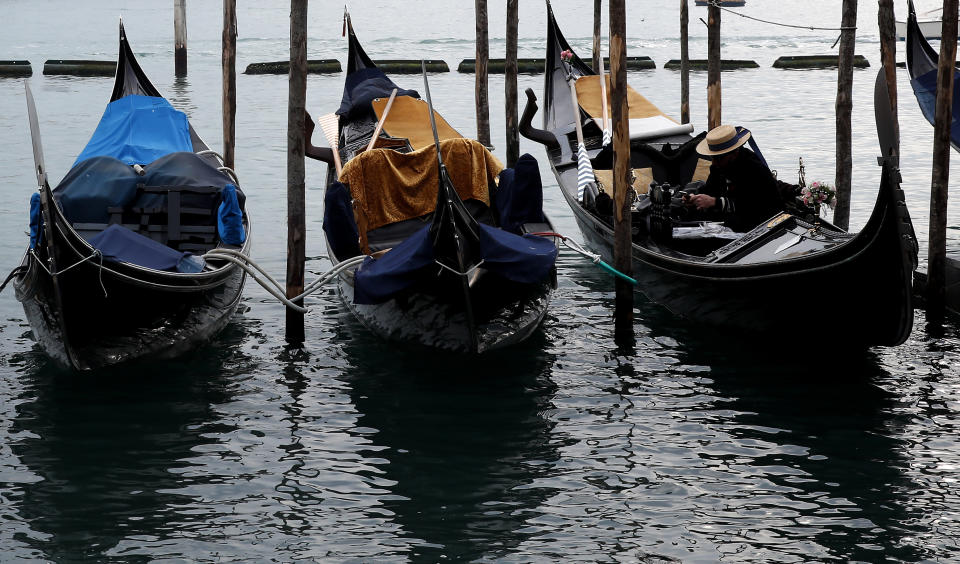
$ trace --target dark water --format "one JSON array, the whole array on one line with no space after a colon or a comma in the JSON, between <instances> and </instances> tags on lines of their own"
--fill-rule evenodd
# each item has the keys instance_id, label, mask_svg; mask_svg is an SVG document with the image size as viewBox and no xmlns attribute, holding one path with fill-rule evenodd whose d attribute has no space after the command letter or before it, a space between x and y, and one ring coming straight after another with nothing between
<instances>
[{"instance_id":1,"label":"dark water","mask_svg":"<svg viewBox=\"0 0 960 564\"><path fill-rule=\"evenodd\" d=\"M951 561L959 559L960 345L954 323L940 339L926 335L921 310L912 337L902 347L845 352L829 329L830 289L785 299L784 322L809 324L810 339L771 349L679 321L638 295L635 346L624 349L613 342L611 278L571 254L560 255L560 285L541 331L517 348L470 359L381 343L365 332L341 305L331 287L309 300L305 347L291 350L283 344L283 309L257 286L248 284L241 313L209 346L173 362L136 364L87 376L59 371L33 345L22 311L8 288L0 302L0 561L601 561ZM152 2L101 0L87 3L10 1L4 5L0 58L31 59L48 167L55 181L65 172L93 130L110 93L112 80L39 76L46 58L113 58L119 13L146 72L212 146L220 146L220 3L189 3L190 76L172 79L172 10ZM724 117L752 128L768 160L787 178L796 174L797 157L804 157L808 181L833 179L835 71L788 72L769 68L779 55L829 53L836 32L793 30L740 21L724 14L725 57L757 59L761 69L723 74ZM285 263L286 76L238 76L237 166L254 222L255 259L281 278ZM351 7L358 33L373 58L439 57L454 65L474 52L471 3L363 2ZM34 185L22 79L0 79L0 185L0 266L15 267L25 247L26 205ZM878 61L874 7L862 5L858 48L875 66L855 73L853 225L865 222L879 183L871 91ZM674 7L629 5L630 54L650 54L661 68L630 74L630 82L668 112L676 113L679 75L661 66L678 55ZM904 189L924 250L932 136L900 74ZM286 57L289 4L273 1L240 6L238 66ZM434 101L451 125L473 135L473 75L431 75ZM767 19L835 28L839 21L839 2L780 3L751 0L745 13ZM310 58L344 58L339 4L310 4ZM324 166L310 162L308 172L308 280L327 269L320 226ZM553 2L566 33L581 51L589 45L589 2ZM540 57L545 25L542 3L521 6L521 57ZM317 115L338 106L343 75L310 75L307 107ZM546 208L563 233L580 237L546 167ZM490 77L494 143L503 155L502 77ZM692 75L693 123L705 126L705 74ZM491 51L503 51L502 8L491 6ZM705 34L692 7L692 57L705 56ZM542 91L542 76L525 75L519 87ZM421 87L420 77L396 77L401 86ZM539 147L524 141L520 148L540 157Z\"/></svg>"}]
</instances>

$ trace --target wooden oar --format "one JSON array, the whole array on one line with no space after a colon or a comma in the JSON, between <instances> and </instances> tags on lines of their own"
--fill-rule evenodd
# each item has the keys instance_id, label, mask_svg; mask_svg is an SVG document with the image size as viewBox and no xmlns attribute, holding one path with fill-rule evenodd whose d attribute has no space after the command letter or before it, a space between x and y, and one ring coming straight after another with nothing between
<instances>
[{"instance_id":1,"label":"wooden oar","mask_svg":"<svg viewBox=\"0 0 960 564\"><path fill-rule=\"evenodd\" d=\"M602 54L599 58L600 72L600 87L602 102L602 129L603 131L602 146L606 146L612 141L612 137L608 128L608 110L606 88L606 79L603 59Z\"/></svg>"},{"instance_id":2,"label":"wooden oar","mask_svg":"<svg viewBox=\"0 0 960 564\"><path fill-rule=\"evenodd\" d=\"M561 63L565 66L568 72L568 82L570 86L574 120L578 144L576 153L578 174L577 173L578 183L577 198L578 202L583 203L584 199L585 188L592 183L595 184L596 180L586 149L583 136L579 103L575 85L576 79L572 71L572 66L561 58Z\"/></svg>"},{"instance_id":3,"label":"wooden oar","mask_svg":"<svg viewBox=\"0 0 960 564\"><path fill-rule=\"evenodd\" d=\"M373 148L387 117L397 93L399 89L394 88L387 102L382 115L379 120L366 150L370 150Z\"/></svg>"},{"instance_id":4,"label":"wooden oar","mask_svg":"<svg viewBox=\"0 0 960 564\"><path fill-rule=\"evenodd\" d=\"M339 116L333 113L325 115L319 117L317 121L321 128L328 143L332 149L335 167L338 178L342 168L339 154L338 143L338 128Z\"/></svg>"}]
</instances>

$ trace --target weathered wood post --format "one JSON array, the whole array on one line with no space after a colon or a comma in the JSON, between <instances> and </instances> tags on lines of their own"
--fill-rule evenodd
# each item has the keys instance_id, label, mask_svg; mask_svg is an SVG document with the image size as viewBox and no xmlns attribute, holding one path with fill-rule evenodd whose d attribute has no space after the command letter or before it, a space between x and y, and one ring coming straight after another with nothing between
<instances>
[{"instance_id":1,"label":"weathered wood post","mask_svg":"<svg viewBox=\"0 0 960 564\"><path fill-rule=\"evenodd\" d=\"M708 110L708 129L712 129L722 124L721 74L720 34L721 24L721 12L717 3L711 2L708 7L708 90L707 94Z\"/></svg>"},{"instance_id":2,"label":"weathered wood post","mask_svg":"<svg viewBox=\"0 0 960 564\"><path fill-rule=\"evenodd\" d=\"M929 218L928 261L928 281L926 296L928 332L937 335L941 334L945 313L946 239L950 154L950 130L952 119L952 104L957 43L958 0L943 0L942 28L937 79L937 92L935 114L932 179Z\"/></svg>"},{"instance_id":3,"label":"weathered wood post","mask_svg":"<svg viewBox=\"0 0 960 564\"><path fill-rule=\"evenodd\" d=\"M592 46L593 52L592 67L595 72L600 73L602 52L601 41L601 27L602 5L602 0L594 0L593 38L593 42Z\"/></svg>"},{"instance_id":4,"label":"weathered wood post","mask_svg":"<svg viewBox=\"0 0 960 564\"><path fill-rule=\"evenodd\" d=\"M517 55L518 51L518 23L519 19L518 6L519 0L507 0L506 39L505 66L505 94L506 116L505 124L506 130L506 167L513 167L519 158L518 105L518 87L517 83L518 75Z\"/></svg>"},{"instance_id":5,"label":"weathered wood post","mask_svg":"<svg viewBox=\"0 0 960 564\"><path fill-rule=\"evenodd\" d=\"M839 48L838 65L838 89L836 99L836 145L835 149L836 157L835 187L837 192L837 200L833 220L834 224L844 229L849 228L852 167L852 92L853 64L856 32L857 0L843 0L842 9L842 28Z\"/></svg>"},{"instance_id":6,"label":"weathered wood post","mask_svg":"<svg viewBox=\"0 0 960 564\"><path fill-rule=\"evenodd\" d=\"M222 39L222 66L223 94L222 103L223 119L224 165L230 168L234 168L235 160L236 92L236 49L237 27L236 0L224 0L224 17Z\"/></svg>"},{"instance_id":7,"label":"weathered wood post","mask_svg":"<svg viewBox=\"0 0 960 564\"><path fill-rule=\"evenodd\" d=\"M899 124L897 106L896 67L896 47L897 43L895 25L895 17L893 0L878 0L878 19L881 49L881 61L884 71L892 114L894 118L895 149L899 156Z\"/></svg>"},{"instance_id":8,"label":"weathered wood post","mask_svg":"<svg viewBox=\"0 0 960 564\"><path fill-rule=\"evenodd\" d=\"M680 0L680 38L681 60L681 124L690 123L689 86L689 60L688 37L688 24L689 20L688 7L688 0Z\"/></svg>"},{"instance_id":9,"label":"weathered wood post","mask_svg":"<svg viewBox=\"0 0 960 564\"><path fill-rule=\"evenodd\" d=\"M288 117L287 191L288 227L286 283L286 294L289 299L303 293L305 270L305 136L304 132L307 66L307 0L291 0L290 25L290 51ZM303 314L286 308L286 339L288 343L303 343L305 335Z\"/></svg>"},{"instance_id":10,"label":"weathered wood post","mask_svg":"<svg viewBox=\"0 0 960 564\"><path fill-rule=\"evenodd\" d=\"M632 276L631 200L628 193L632 190L630 175L629 107L627 97L626 48L626 23L625 0L610 0L609 6L611 86L610 90L613 131L613 189L615 218L614 233L614 268L628 276ZM615 282L615 340L633 342L633 285L617 276Z\"/></svg>"},{"instance_id":11,"label":"weathered wood post","mask_svg":"<svg viewBox=\"0 0 960 564\"><path fill-rule=\"evenodd\" d=\"M477 124L477 140L487 147L491 146L489 114L488 87L488 71L489 49L488 31L487 0L475 0L476 22L476 54L475 93Z\"/></svg>"},{"instance_id":12,"label":"weathered wood post","mask_svg":"<svg viewBox=\"0 0 960 564\"><path fill-rule=\"evenodd\" d=\"M174 0L174 23L175 45L175 77L183 77L187 75L187 39L186 16L186 0Z\"/></svg>"}]
</instances>

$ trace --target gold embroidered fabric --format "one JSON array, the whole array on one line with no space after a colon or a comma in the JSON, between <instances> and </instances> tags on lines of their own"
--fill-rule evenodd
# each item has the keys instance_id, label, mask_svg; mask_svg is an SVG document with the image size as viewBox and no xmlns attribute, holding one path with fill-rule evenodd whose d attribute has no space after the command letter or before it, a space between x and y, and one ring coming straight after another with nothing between
<instances>
[{"instance_id":1,"label":"gold embroidered fabric","mask_svg":"<svg viewBox=\"0 0 960 564\"><path fill-rule=\"evenodd\" d=\"M341 181L348 185L354 202L354 212L358 227L361 249L368 254L367 232L385 225L425 215L434 211L439 184L436 148L432 145L423 149L405 154L388 149L375 149L361 153L343 167L340 177ZM476 199L490 206L489 184L494 182L504 165L481 144L473 139L457 138L441 141L441 153L449 175L461 199Z\"/></svg>"},{"instance_id":2,"label":"gold embroidered fabric","mask_svg":"<svg viewBox=\"0 0 960 564\"><path fill-rule=\"evenodd\" d=\"M600 83L600 77L596 75L582 76L575 83L578 99L581 108L594 118L602 118L602 105ZM659 116L663 116L675 122L677 121L665 114L648 100L628 85L627 90L627 98L629 109L629 119L638 119ZM611 115L610 86L610 75L605 75L608 113L608 119Z\"/></svg>"}]
</instances>

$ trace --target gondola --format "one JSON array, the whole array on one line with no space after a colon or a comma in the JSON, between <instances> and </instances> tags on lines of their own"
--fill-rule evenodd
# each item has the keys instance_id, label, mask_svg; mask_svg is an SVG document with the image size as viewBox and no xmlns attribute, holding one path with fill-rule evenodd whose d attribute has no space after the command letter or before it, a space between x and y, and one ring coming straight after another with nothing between
<instances>
[{"instance_id":1,"label":"gondola","mask_svg":"<svg viewBox=\"0 0 960 564\"><path fill-rule=\"evenodd\" d=\"M539 168L533 156L524 155L513 168L505 169L483 145L458 133L432 107L416 90L401 89L371 61L360 45L347 14L348 60L343 98L328 139L334 150L321 150L308 143L307 154L328 162L323 224L329 257L334 265L363 256L362 262L341 272L337 288L344 304L366 328L384 339L461 353L481 353L523 341L538 327L544 317L556 282L555 260L558 252L556 238L534 234L554 232L543 211Z\"/></svg>"},{"instance_id":2,"label":"gondola","mask_svg":"<svg viewBox=\"0 0 960 564\"><path fill-rule=\"evenodd\" d=\"M920 29L912 0L908 2L909 11L906 30L906 64L910 78L910 82L923 115L932 126L935 122L937 87L937 79L939 55L929 44ZM955 70L952 103L952 116L958 116L960 111L960 72ZM950 138L952 148L960 152L960 125L955 118L951 124Z\"/></svg>"},{"instance_id":3,"label":"gondola","mask_svg":"<svg viewBox=\"0 0 960 564\"><path fill-rule=\"evenodd\" d=\"M244 197L235 175L197 135L182 112L176 111L151 83L134 57L121 23L116 77L109 103L91 139L57 187L52 190L46 180L34 101L26 85L39 187L31 200L31 240L13 283L17 298L22 304L36 341L56 363L78 370L90 370L138 359L172 358L207 341L228 323L240 300L246 273L233 263L204 254L219 248L249 253L251 241L249 219L243 209Z\"/></svg>"},{"instance_id":4,"label":"gondola","mask_svg":"<svg viewBox=\"0 0 960 564\"><path fill-rule=\"evenodd\" d=\"M913 324L912 273L916 266L917 246L894 158L883 158L882 178L873 214L861 232L853 236L795 205L746 232L724 236L715 225L688 224L676 213L675 196L705 172L708 162L697 155L695 146L705 134L696 135L668 118L633 89L629 89L631 164L637 196L631 218L635 229L632 248L633 267L639 290L654 302L698 324L746 333L778 342L806 346L813 338L844 346L899 345L909 336ZM527 90L528 101L520 125L521 134L544 145L556 179L586 241L607 260L612 259L613 224L611 206L601 206L602 191L594 198L578 198L578 169L573 100L567 78L574 78L578 99L577 117L581 122L587 156L604 191L611 191L612 146L601 149L602 132L597 123L599 101L584 96L599 97L599 77L573 53L568 63L561 60L563 51L572 51L558 28L553 12L548 6L548 18L543 130L529 123L538 109L533 91ZM829 319L817 319L818 305Z\"/></svg>"}]
</instances>

